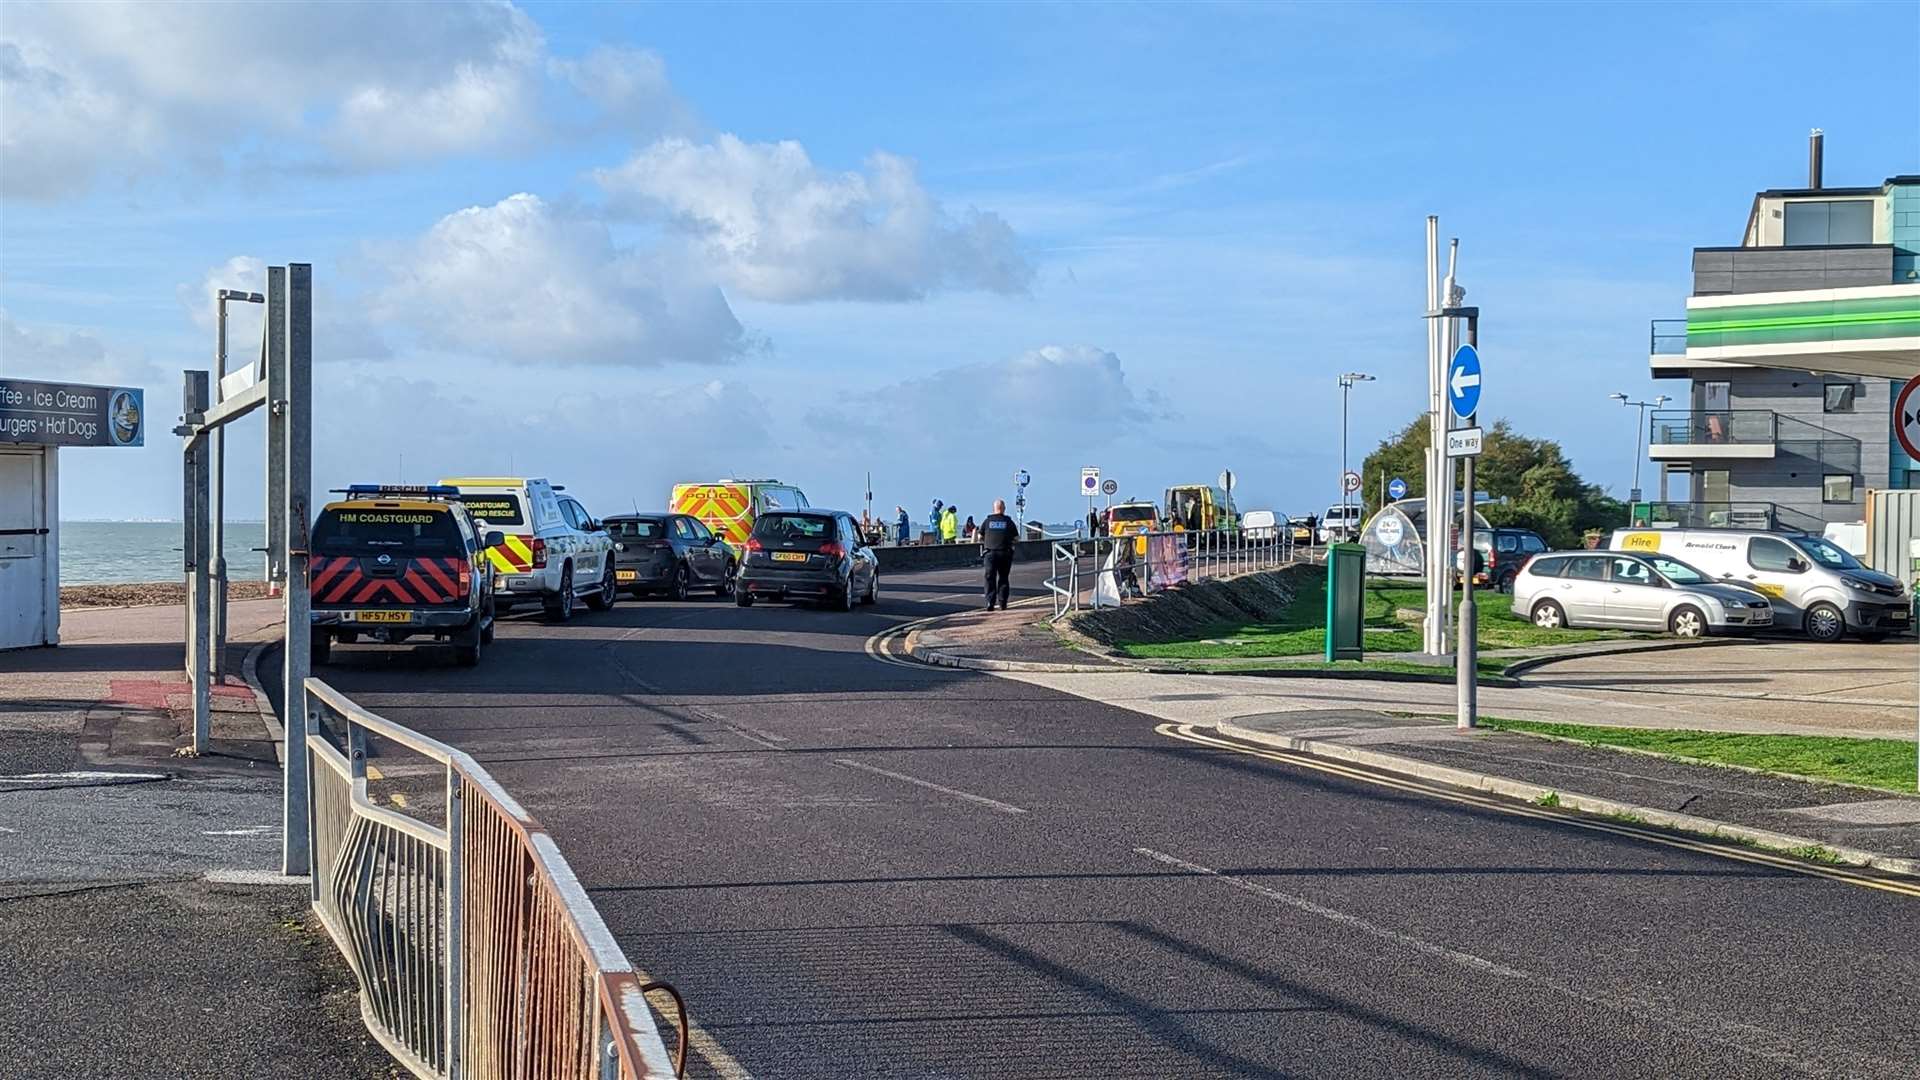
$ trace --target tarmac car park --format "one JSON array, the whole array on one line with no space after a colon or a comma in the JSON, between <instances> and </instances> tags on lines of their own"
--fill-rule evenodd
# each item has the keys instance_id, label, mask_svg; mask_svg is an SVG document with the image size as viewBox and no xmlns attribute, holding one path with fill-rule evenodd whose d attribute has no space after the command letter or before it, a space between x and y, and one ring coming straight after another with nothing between
<instances>
[{"instance_id":1,"label":"tarmac car park","mask_svg":"<svg viewBox=\"0 0 1920 1080\"><path fill-rule=\"evenodd\" d=\"M878 596L877 560L872 550L861 541L857 520L843 511L811 509L763 513L756 519L735 584L735 603L746 608L758 600L804 600L849 611L858 603L875 604Z\"/></svg>"},{"instance_id":2,"label":"tarmac car park","mask_svg":"<svg viewBox=\"0 0 1920 1080\"><path fill-rule=\"evenodd\" d=\"M699 519L683 513L615 514L602 522L613 539L616 587L633 595L662 594L676 600L685 600L694 588L711 588L717 596L731 595L738 557L731 546L715 535Z\"/></svg>"},{"instance_id":3,"label":"tarmac car park","mask_svg":"<svg viewBox=\"0 0 1920 1080\"><path fill-rule=\"evenodd\" d=\"M334 642L351 643L363 638L389 644L427 636L451 643L456 661L464 667L478 664L482 646L494 640L495 576L485 552L505 541L499 531L480 532L450 487L361 485L346 489L347 499L325 505L313 526L308 584L311 610L311 654L314 664L328 663Z\"/></svg>"},{"instance_id":4,"label":"tarmac car park","mask_svg":"<svg viewBox=\"0 0 1920 1080\"><path fill-rule=\"evenodd\" d=\"M578 501L561 493L565 490L541 478L491 477L454 477L440 483L455 488L474 519L486 529L502 531L505 543L487 549L487 556L497 574L497 605L503 613L517 604L538 602L551 622L570 620L580 598L596 611L610 608L617 598L613 540Z\"/></svg>"}]
</instances>

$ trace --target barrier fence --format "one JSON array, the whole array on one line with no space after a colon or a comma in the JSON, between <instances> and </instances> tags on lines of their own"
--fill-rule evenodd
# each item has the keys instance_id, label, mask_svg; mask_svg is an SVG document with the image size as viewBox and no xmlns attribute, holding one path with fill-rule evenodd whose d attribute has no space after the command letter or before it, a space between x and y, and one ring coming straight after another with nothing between
<instances>
[{"instance_id":1,"label":"barrier fence","mask_svg":"<svg viewBox=\"0 0 1920 1080\"><path fill-rule=\"evenodd\" d=\"M1080 608L1114 606L1128 599L1197 580L1277 568L1299 560L1306 549L1296 547L1288 528L1264 530L1196 531L1156 532L1055 541L1052 550L1052 574L1046 581L1056 619Z\"/></svg>"},{"instance_id":2,"label":"barrier fence","mask_svg":"<svg viewBox=\"0 0 1920 1080\"><path fill-rule=\"evenodd\" d=\"M357 978L364 1022L377 1040L416 1076L438 1080L638 1080L679 1076L684 1068L689 1030L683 1001L668 983L641 983L548 833L467 754L369 712L320 680L309 678L306 738L312 795L310 893L313 906ZM409 809L441 811L441 824L373 804L367 791L369 737L434 763L410 776L430 781ZM670 995L679 1020L678 1052L669 1059L646 997L655 991Z\"/></svg>"}]
</instances>

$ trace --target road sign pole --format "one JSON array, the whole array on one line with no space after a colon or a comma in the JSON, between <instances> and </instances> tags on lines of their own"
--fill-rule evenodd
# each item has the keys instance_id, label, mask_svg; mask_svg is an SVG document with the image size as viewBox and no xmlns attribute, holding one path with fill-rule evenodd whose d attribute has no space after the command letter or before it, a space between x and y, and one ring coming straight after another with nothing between
<instances>
[{"instance_id":1,"label":"road sign pole","mask_svg":"<svg viewBox=\"0 0 1920 1080\"><path fill-rule=\"evenodd\" d=\"M1896 395L1894 414L1894 426L1897 439L1905 453L1911 458L1920 460L1920 375L1916 375L1903 385ZM1920 752L1920 705L1916 705L1916 750ZM1916 754L1916 790L1920 790L1920 753Z\"/></svg>"},{"instance_id":2,"label":"road sign pole","mask_svg":"<svg viewBox=\"0 0 1920 1080\"><path fill-rule=\"evenodd\" d=\"M1456 726L1458 730L1472 730L1477 722L1477 611L1474 598L1474 528L1475 454L1465 457L1463 469L1461 536L1462 582L1456 660L1457 713ZM1468 346L1477 352L1477 311L1466 315ZM1468 427L1477 427L1477 412L1467 418Z\"/></svg>"}]
</instances>

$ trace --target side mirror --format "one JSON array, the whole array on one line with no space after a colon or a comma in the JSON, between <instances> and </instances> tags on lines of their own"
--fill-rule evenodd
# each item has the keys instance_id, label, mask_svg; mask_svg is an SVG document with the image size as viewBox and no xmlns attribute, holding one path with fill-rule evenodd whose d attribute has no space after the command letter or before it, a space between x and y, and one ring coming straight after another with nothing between
<instances>
[{"instance_id":1,"label":"side mirror","mask_svg":"<svg viewBox=\"0 0 1920 1080\"><path fill-rule=\"evenodd\" d=\"M483 539L483 543L486 548L493 548L503 546L505 539L503 532L496 530L489 530L484 533Z\"/></svg>"}]
</instances>

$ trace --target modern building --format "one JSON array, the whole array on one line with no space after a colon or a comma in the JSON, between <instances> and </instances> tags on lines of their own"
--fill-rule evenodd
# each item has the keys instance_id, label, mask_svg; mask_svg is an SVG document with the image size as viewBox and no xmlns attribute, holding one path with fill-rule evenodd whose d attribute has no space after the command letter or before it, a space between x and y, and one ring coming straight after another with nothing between
<instances>
[{"instance_id":1,"label":"modern building","mask_svg":"<svg viewBox=\"0 0 1920 1080\"><path fill-rule=\"evenodd\" d=\"M1694 248L1686 319L1653 320L1650 369L1655 378L1687 381L1681 408L1650 415L1649 454L1661 469L1653 519L1685 524L1790 527L1819 531L1828 523L1861 521L1868 490L1916 487L1920 468L1896 443L1893 404L1901 382L1920 371L1920 175L1900 175L1867 187L1829 188L1821 182L1821 134L1816 130L1810 145L1809 186L1756 193L1738 246Z\"/></svg>"}]
</instances>

